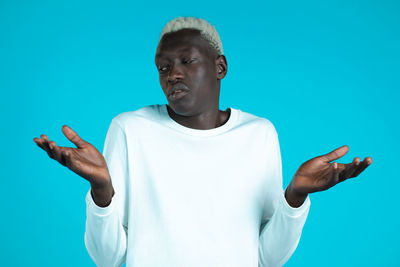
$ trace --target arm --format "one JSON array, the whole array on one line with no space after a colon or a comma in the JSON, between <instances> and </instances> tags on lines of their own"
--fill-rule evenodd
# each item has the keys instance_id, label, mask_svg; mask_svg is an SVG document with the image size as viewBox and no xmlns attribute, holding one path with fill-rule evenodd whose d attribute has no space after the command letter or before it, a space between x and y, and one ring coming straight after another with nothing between
<instances>
[{"instance_id":1,"label":"arm","mask_svg":"<svg viewBox=\"0 0 400 267\"><path fill-rule=\"evenodd\" d=\"M54 141L50 141L46 135L41 135L41 138L33 138L34 142L47 153L49 157L57 161L90 182L91 188L86 197L87 207L87 216L85 238L85 243L89 253L98 266L119 266L124 260L126 248L126 234L122 225L124 218L121 214L124 214L125 200L124 187L125 170L126 162L124 161L125 147L123 144L122 131L112 124L107 135L105 147L105 157L92 145L81 138L69 127L65 125L62 128L64 135L73 143L78 147L59 147ZM117 190L114 192L114 185Z\"/></svg>"},{"instance_id":2,"label":"arm","mask_svg":"<svg viewBox=\"0 0 400 267\"><path fill-rule=\"evenodd\" d=\"M276 208L271 207L274 211L273 215L270 219L260 235L259 260L261 266L282 266L291 256L298 244L310 205L309 194L315 192L324 191L335 185L348 179L356 177L370 165L372 164L372 157L367 157L361 162L359 157L354 158L351 163L345 164L335 162L329 163L344 156L349 150L348 146L342 146L324 155L313 158L303 163L296 172L292 180L286 189L284 194L278 194ZM277 136L275 130L272 138L269 139L275 140L276 145L271 147L274 152L270 152L276 156L270 161L278 167L272 177L279 177L274 181L281 182L281 168L280 153ZM281 184L279 186L273 191L279 191ZM272 165L270 169L274 169Z\"/></svg>"},{"instance_id":3,"label":"arm","mask_svg":"<svg viewBox=\"0 0 400 267\"><path fill-rule=\"evenodd\" d=\"M117 121L113 120L109 128L105 142L103 154L107 164L115 192L109 204L104 207L95 204L95 189L92 187L86 195L86 212L87 216L86 221L85 244L89 254L97 266L120 266L126 261L127 231L128 226L127 221L128 208L127 201L128 196L127 192L128 184L127 179L128 175L127 158L126 141L124 132L119 125Z\"/></svg>"},{"instance_id":4,"label":"arm","mask_svg":"<svg viewBox=\"0 0 400 267\"><path fill-rule=\"evenodd\" d=\"M310 200L308 196L302 204L302 205L296 208L289 205L285 198L285 194L282 189L282 167L280 150L278 138L275 128L272 127L267 141L268 163L268 189L264 206L264 213L271 215L264 218L261 230L259 242L259 267L276 266L282 266L291 256L294 252L299 242L303 227L305 223L310 207Z\"/></svg>"},{"instance_id":5,"label":"arm","mask_svg":"<svg viewBox=\"0 0 400 267\"><path fill-rule=\"evenodd\" d=\"M282 266L287 262L294 252L298 245L302 232L303 227L307 218L311 202L308 196L302 206L295 208L289 206L282 192L282 196L278 200L277 209L260 234L259 255L259 266L265 267L269 266L273 267Z\"/></svg>"}]
</instances>

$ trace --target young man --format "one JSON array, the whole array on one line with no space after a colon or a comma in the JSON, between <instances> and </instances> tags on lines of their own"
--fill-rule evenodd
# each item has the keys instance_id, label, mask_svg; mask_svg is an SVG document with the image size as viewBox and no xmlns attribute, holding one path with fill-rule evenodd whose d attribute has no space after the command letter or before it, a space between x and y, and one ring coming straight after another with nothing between
<instances>
[{"instance_id":1,"label":"young man","mask_svg":"<svg viewBox=\"0 0 400 267\"><path fill-rule=\"evenodd\" d=\"M214 27L201 19L182 17L169 22L162 32L156 53L155 61L159 74L161 87L169 104L147 106L138 110L122 113L113 119L106 137L103 155L94 147L82 139L69 126L63 126L62 131L78 148L59 147L44 135L34 140L48 155L90 182L91 188L86 196L87 212L85 243L90 255L98 266L119 266L126 262L127 266L140 267L170 267L223 266L230 267L281 266L288 260L297 246L310 206L309 193L325 190L348 178L357 176L373 161L369 156L361 162L357 156L349 165L333 162L348 153L348 146L343 146L327 154L313 158L300 166L286 190L282 190L281 158L277 133L272 123L268 120L231 107L223 111L219 109L220 83L227 73L227 63L219 36Z\"/></svg>"}]
</instances>

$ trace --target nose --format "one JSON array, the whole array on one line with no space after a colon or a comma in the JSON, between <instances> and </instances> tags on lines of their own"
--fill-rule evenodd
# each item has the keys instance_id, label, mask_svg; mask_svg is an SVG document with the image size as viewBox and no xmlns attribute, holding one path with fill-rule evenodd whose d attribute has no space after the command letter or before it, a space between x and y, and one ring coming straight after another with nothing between
<instances>
[{"instance_id":1,"label":"nose","mask_svg":"<svg viewBox=\"0 0 400 267\"><path fill-rule=\"evenodd\" d=\"M182 80L184 77L182 69L179 65L180 64L174 64L172 65L171 65L169 74L168 75L168 82L173 83L174 83L178 80Z\"/></svg>"}]
</instances>

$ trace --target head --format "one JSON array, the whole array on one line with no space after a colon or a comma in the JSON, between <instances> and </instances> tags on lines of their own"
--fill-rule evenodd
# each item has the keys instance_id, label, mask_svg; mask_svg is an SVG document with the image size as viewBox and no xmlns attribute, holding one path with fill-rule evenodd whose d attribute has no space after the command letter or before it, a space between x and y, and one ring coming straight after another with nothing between
<instances>
[{"instance_id":1,"label":"head","mask_svg":"<svg viewBox=\"0 0 400 267\"><path fill-rule=\"evenodd\" d=\"M193 116L206 111L211 108L219 108L220 81L225 77L227 71L227 63L222 48L219 36L214 27L209 24L204 20L195 18L188 17L184 18L180 17L167 23L160 36L160 40L156 52L155 62L159 75L160 84L165 95L166 95L170 108L177 114L184 116ZM175 89L183 90L183 93L176 94L172 96L168 94Z\"/></svg>"}]
</instances>

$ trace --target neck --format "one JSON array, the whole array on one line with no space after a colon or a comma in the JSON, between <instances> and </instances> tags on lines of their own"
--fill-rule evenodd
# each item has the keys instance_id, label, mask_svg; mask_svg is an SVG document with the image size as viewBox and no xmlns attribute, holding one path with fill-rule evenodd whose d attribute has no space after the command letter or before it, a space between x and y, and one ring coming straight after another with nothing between
<instances>
[{"instance_id":1,"label":"neck","mask_svg":"<svg viewBox=\"0 0 400 267\"><path fill-rule=\"evenodd\" d=\"M186 127L195 129L204 130L216 128L226 123L229 118L230 114L230 110L228 109L224 111L219 110L219 107L217 106L204 112L197 114L193 116L184 116L177 114L167 105L168 114L173 120L182 125Z\"/></svg>"}]
</instances>

